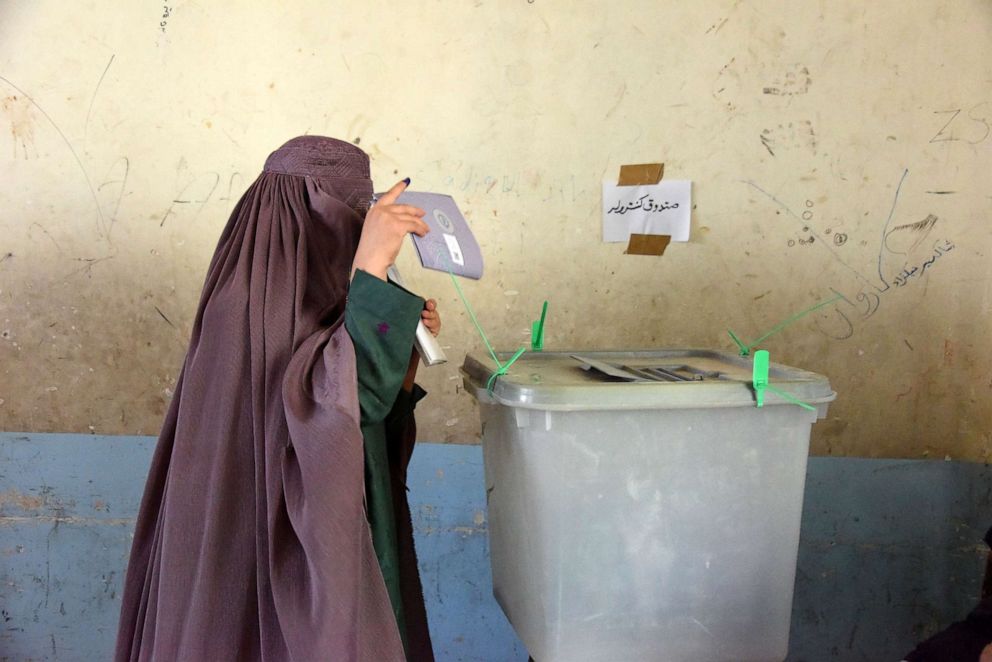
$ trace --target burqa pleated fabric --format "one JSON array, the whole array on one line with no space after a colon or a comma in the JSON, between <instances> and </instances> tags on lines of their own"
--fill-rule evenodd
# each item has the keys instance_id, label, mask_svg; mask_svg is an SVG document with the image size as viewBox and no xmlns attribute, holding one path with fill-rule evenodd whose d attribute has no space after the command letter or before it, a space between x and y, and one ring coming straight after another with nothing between
<instances>
[{"instance_id":1,"label":"burqa pleated fabric","mask_svg":"<svg viewBox=\"0 0 992 662\"><path fill-rule=\"evenodd\" d=\"M367 155L349 143L313 136L293 139L269 157L264 170L235 207L209 267L185 362L155 451L137 523L123 595L116 661L262 660L266 662L325 660L384 662L404 659L401 639L373 548L364 508L363 455L354 348L343 322L351 266L372 192Z\"/></svg>"}]
</instances>

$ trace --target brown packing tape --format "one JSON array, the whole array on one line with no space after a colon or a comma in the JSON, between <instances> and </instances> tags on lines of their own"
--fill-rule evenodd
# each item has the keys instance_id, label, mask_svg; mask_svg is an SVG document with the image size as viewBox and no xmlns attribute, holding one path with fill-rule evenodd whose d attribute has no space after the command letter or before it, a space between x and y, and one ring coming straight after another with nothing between
<instances>
[{"instance_id":1,"label":"brown packing tape","mask_svg":"<svg viewBox=\"0 0 992 662\"><path fill-rule=\"evenodd\" d=\"M664 163L652 163L650 164L645 164L625 165L621 166L618 181L618 186L654 185L660 182L664 173Z\"/></svg>"},{"instance_id":2,"label":"brown packing tape","mask_svg":"<svg viewBox=\"0 0 992 662\"><path fill-rule=\"evenodd\" d=\"M671 241L671 236L667 235L652 235L632 233L625 253L633 255L642 255L661 256Z\"/></svg>"}]
</instances>

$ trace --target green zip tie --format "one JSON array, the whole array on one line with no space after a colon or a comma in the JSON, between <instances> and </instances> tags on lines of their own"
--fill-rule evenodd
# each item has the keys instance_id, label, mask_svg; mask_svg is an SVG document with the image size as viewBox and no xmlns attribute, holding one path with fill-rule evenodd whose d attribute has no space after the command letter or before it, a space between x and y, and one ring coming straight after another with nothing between
<instances>
[{"instance_id":1,"label":"green zip tie","mask_svg":"<svg viewBox=\"0 0 992 662\"><path fill-rule=\"evenodd\" d=\"M491 344L478 321L474 312L467 300L453 272L449 268L449 275L459 296L471 319L487 348L490 354L497 366L501 365Z\"/></svg>"},{"instance_id":2,"label":"green zip tie","mask_svg":"<svg viewBox=\"0 0 992 662\"><path fill-rule=\"evenodd\" d=\"M752 383L755 393L757 407L761 409L764 405L765 389L771 390L789 402L811 411L816 411L816 407L801 401L790 394L770 384L769 379L770 358L768 350L759 350L754 353L752 379Z\"/></svg>"},{"instance_id":3,"label":"green zip tie","mask_svg":"<svg viewBox=\"0 0 992 662\"><path fill-rule=\"evenodd\" d=\"M769 353L765 350L760 350L755 353L753 361L752 384L755 392L756 400L756 405L759 409L764 406L764 398L765 390L768 386L769 378Z\"/></svg>"},{"instance_id":4,"label":"green zip tie","mask_svg":"<svg viewBox=\"0 0 992 662\"><path fill-rule=\"evenodd\" d=\"M500 366L498 370L492 374L487 383L487 393L492 394L496 379L506 373L512 364L526 351L526 347L520 347L511 359L504 365Z\"/></svg>"},{"instance_id":5,"label":"green zip tie","mask_svg":"<svg viewBox=\"0 0 992 662\"><path fill-rule=\"evenodd\" d=\"M497 369L489 379L487 385L487 392L492 395L496 379L500 376L506 374L511 365L526 351L526 346L522 346L506 364L501 364L492 346L480 324L472 308L464 294L454 274L449 266L448 273L461 300L497 367Z\"/></svg>"},{"instance_id":6,"label":"green zip tie","mask_svg":"<svg viewBox=\"0 0 992 662\"><path fill-rule=\"evenodd\" d=\"M740 349L740 356L748 356L751 350L758 346L761 342L772 336L803 317L844 297L839 293L833 297L817 304L785 320L776 326L749 345L745 345L733 332L732 330L728 329L728 333Z\"/></svg>"},{"instance_id":7,"label":"green zip tie","mask_svg":"<svg viewBox=\"0 0 992 662\"><path fill-rule=\"evenodd\" d=\"M728 329L729 334L733 340L739 347L741 356L747 356L749 353L749 349L733 332L733 331Z\"/></svg>"},{"instance_id":8,"label":"green zip tie","mask_svg":"<svg viewBox=\"0 0 992 662\"><path fill-rule=\"evenodd\" d=\"M767 388L789 402L811 411L817 411L816 407L802 401L796 398L790 394L775 387L769 384Z\"/></svg>"},{"instance_id":9,"label":"green zip tie","mask_svg":"<svg viewBox=\"0 0 992 662\"><path fill-rule=\"evenodd\" d=\"M532 351L539 352L543 350L544 334L544 328L548 306L548 301L544 301L540 320L532 323L532 328L531 347Z\"/></svg>"}]
</instances>

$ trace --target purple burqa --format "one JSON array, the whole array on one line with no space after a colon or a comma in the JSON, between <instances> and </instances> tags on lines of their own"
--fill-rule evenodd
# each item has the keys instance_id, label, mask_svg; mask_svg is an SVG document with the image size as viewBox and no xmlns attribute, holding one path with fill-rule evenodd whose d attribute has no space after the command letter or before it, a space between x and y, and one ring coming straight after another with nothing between
<instances>
[{"instance_id":1,"label":"purple burqa","mask_svg":"<svg viewBox=\"0 0 992 662\"><path fill-rule=\"evenodd\" d=\"M235 207L210 264L185 362L155 451L137 523L125 584L115 660L119 661L326 660L385 662L404 659L401 639L373 548L364 508L363 455L354 348L342 321L351 267L372 190L367 156L355 146L329 138L303 137L292 140L268 157L264 170Z\"/></svg>"}]
</instances>

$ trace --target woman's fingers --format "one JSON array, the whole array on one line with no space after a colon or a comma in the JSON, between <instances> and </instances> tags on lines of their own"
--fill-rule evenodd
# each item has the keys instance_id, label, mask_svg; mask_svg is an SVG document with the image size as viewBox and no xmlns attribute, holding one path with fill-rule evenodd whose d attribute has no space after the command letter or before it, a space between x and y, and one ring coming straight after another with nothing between
<instances>
[{"instance_id":1,"label":"woman's fingers","mask_svg":"<svg viewBox=\"0 0 992 662\"><path fill-rule=\"evenodd\" d=\"M435 300L431 299L425 303L424 309L422 312L422 319L426 327L431 331L432 335L437 336L439 333L441 326L440 314L437 311L437 305Z\"/></svg>"},{"instance_id":2,"label":"woman's fingers","mask_svg":"<svg viewBox=\"0 0 992 662\"><path fill-rule=\"evenodd\" d=\"M403 231L415 234L421 237L425 236L429 231L429 227L422 219L416 218L411 218L407 217L407 219L403 221Z\"/></svg>"},{"instance_id":3,"label":"woman's fingers","mask_svg":"<svg viewBox=\"0 0 992 662\"><path fill-rule=\"evenodd\" d=\"M424 324L434 337L438 337L440 330L440 323L435 321L433 324L424 321Z\"/></svg>"},{"instance_id":4,"label":"woman's fingers","mask_svg":"<svg viewBox=\"0 0 992 662\"><path fill-rule=\"evenodd\" d=\"M406 189L410 182L409 177L396 183L392 188L379 198L378 204L392 205L401 193Z\"/></svg>"},{"instance_id":5,"label":"woman's fingers","mask_svg":"<svg viewBox=\"0 0 992 662\"><path fill-rule=\"evenodd\" d=\"M422 209L413 205L397 204L393 204L389 206L389 212L401 215L408 215L418 217L424 217L426 212Z\"/></svg>"},{"instance_id":6,"label":"woman's fingers","mask_svg":"<svg viewBox=\"0 0 992 662\"><path fill-rule=\"evenodd\" d=\"M414 216L407 216L405 215L392 217L388 222L394 224L396 229L403 232L410 232L412 227L429 229L426 223L419 218Z\"/></svg>"},{"instance_id":7,"label":"woman's fingers","mask_svg":"<svg viewBox=\"0 0 992 662\"><path fill-rule=\"evenodd\" d=\"M359 243L353 263L353 270L360 268L382 279L386 279L386 271L390 265L394 263L405 236L411 233L423 238L429 231L429 227L423 220L426 211L413 205L395 204L396 200L409 184L409 178L397 183L374 204L366 215Z\"/></svg>"},{"instance_id":8,"label":"woman's fingers","mask_svg":"<svg viewBox=\"0 0 992 662\"><path fill-rule=\"evenodd\" d=\"M403 205L394 205L380 209L380 217L383 222L396 224L397 229L404 233L412 232L420 236L424 236L429 230L429 226L423 220L423 210L415 207Z\"/></svg>"}]
</instances>

